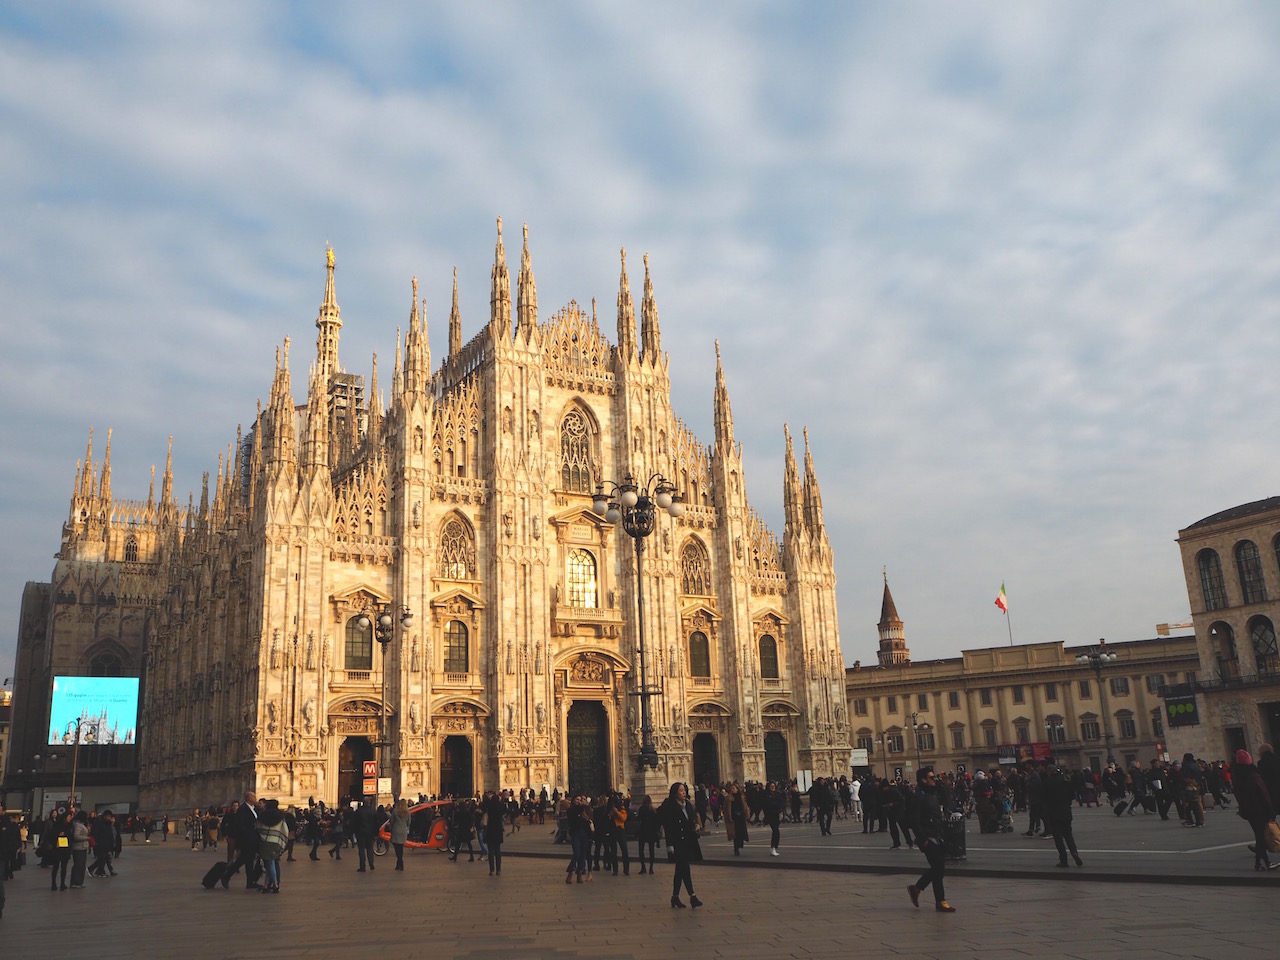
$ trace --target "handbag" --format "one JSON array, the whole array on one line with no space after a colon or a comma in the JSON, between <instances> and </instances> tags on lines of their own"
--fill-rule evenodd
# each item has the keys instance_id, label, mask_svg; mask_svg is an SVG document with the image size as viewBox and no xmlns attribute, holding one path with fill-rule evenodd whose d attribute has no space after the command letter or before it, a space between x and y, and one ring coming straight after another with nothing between
<instances>
[{"instance_id":1,"label":"handbag","mask_svg":"<svg viewBox=\"0 0 1280 960\"><path fill-rule=\"evenodd\" d=\"M1266 848L1268 852L1280 853L1280 826L1274 820L1267 823L1266 828Z\"/></svg>"},{"instance_id":2,"label":"handbag","mask_svg":"<svg viewBox=\"0 0 1280 960\"><path fill-rule=\"evenodd\" d=\"M65 836L59 836L57 839L57 844L56 844L59 849L64 849L69 848L69 839Z\"/></svg>"}]
</instances>

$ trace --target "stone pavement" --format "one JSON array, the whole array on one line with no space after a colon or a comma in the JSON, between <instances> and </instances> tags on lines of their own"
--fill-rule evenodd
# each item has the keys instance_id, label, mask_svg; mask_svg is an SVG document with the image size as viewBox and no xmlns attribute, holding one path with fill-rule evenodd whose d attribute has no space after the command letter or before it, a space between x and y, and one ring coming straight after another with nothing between
<instances>
[{"instance_id":1,"label":"stone pavement","mask_svg":"<svg viewBox=\"0 0 1280 960\"><path fill-rule=\"evenodd\" d=\"M878 957L957 957L1178 958L1275 957L1277 891L1251 887L1095 883L949 878L948 895L960 912L938 915L927 892L916 911L905 894L906 877L809 870L745 869L706 864L694 867L694 884L707 905L698 911L669 907L671 868L660 862L657 877L598 875L592 884L563 885L563 857L509 856L500 877L490 878L484 863L451 863L439 853L411 852L403 874L392 871L393 858L379 858L375 873L356 874L356 857L286 864L280 896L246 892L240 876L229 890L204 891L197 882L214 857L174 842L126 845L118 879L90 880L84 890L50 893L47 872L28 865L8 887L8 904L0 924L0 955L19 959L61 953L101 958L373 958L432 956L454 958L633 958L678 955L691 958ZM527 827L511 843L512 849L549 838ZM897 869L920 869L924 858L908 851Z\"/></svg>"},{"instance_id":2,"label":"stone pavement","mask_svg":"<svg viewBox=\"0 0 1280 960\"><path fill-rule=\"evenodd\" d=\"M967 822L968 860L948 867L954 875L991 878L1244 885L1280 885L1280 870L1262 874L1253 872L1253 855L1247 849L1253 833L1231 808L1207 811L1204 828L1184 828L1173 811L1169 822L1143 813L1116 818L1108 807L1075 808L1073 828L1085 867L1058 870L1056 846L1049 840L1023 837L1028 822L1026 814L1015 814L1015 833L979 835L976 818ZM752 825L749 829L750 842L736 858L721 826L705 835L701 845L708 860L736 867L799 868L879 874L907 875L918 871L921 855L905 846L892 852L889 833L862 834L860 821L835 821L832 837L820 836L816 823L782 824L780 859L768 856L769 828ZM564 846L547 845L549 827L531 828L522 823L522 830L511 838L506 851L519 855L563 855Z\"/></svg>"}]
</instances>

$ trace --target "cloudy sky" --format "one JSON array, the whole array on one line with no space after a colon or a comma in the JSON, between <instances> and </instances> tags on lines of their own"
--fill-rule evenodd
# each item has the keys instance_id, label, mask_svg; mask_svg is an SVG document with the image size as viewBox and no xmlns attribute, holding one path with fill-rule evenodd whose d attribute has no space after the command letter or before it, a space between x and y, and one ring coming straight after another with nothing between
<instances>
[{"instance_id":1,"label":"cloudy sky","mask_svg":"<svg viewBox=\"0 0 1280 960\"><path fill-rule=\"evenodd\" d=\"M710 441L715 339L720 340L752 501L780 534L783 425L808 426L836 558L845 659L873 661L884 566L916 659L1008 642L993 596L1007 582L1015 641L1140 639L1189 613L1175 533L1208 513L1280 492L1267 440L1280 426L1273 369L1280 354L1280 11L1267 4L402 4L188 4L133 0L116 4L6 4L0 15L0 546L0 672L8 676L23 582L48 579L88 429L113 427L115 494L141 499L173 433L176 482L183 501L268 391L277 342L292 335L299 383L323 290L325 242L336 249L344 363L364 372L374 351L389 359L416 273L429 303L433 356L444 355L451 268L458 266L465 339L486 319L495 218L528 223L543 315L569 300L598 298L610 333L621 248L650 253L677 413Z\"/></svg>"}]
</instances>

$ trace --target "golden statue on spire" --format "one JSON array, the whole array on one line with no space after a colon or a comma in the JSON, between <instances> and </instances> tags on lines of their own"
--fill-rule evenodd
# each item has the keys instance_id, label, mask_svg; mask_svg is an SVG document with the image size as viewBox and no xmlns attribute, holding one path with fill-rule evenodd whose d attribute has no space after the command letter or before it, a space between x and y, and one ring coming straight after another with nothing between
<instances>
[{"instance_id":1,"label":"golden statue on spire","mask_svg":"<svg viewBox=\"0 0 1280 960\"><path fill-rule=\"evenodd\" d=\"M331 246L327 246L326 254L327 256L327 265L329 268L333 268L335 263L335 258L333 249Z\"/></svg>"}]
</instances>

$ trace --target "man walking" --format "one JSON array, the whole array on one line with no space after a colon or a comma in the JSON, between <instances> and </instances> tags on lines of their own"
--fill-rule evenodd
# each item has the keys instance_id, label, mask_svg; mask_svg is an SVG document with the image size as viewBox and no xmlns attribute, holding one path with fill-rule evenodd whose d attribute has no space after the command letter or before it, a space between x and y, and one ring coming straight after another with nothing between
<instances>
[{"instance_id":1,"label":"man walking","mask_svg":"<svg viewBox=\"0 0 1280 960\"><path fill-rule=\"evenodd\" d=\"M929 868L916 883L909 885L907 889L913 905L919 908L919 897L926 887L932 885L936 911L950 913L956 910L945 899L944 883L945 863L942 799L936 776L931 766L925 766L917 772L917 790L913 799L911 819L915 830L916 845L927 858Z\"/></svg>"},{"instance_id":2,"label":"man walking","mask_svg":"<svg viewBox=\"0 0 1280 960\"><path fill-rule=\"evenodd\" d=\"M258 798L254 792L249 791L244 794L244 802L232 816L230 824L235 845L236 857L222 877L221 883L224 889L228 889L230 878L244 866L246 874L246 889L262 889L254 873L254 865L257 858L260 840L257 830L258 810L257 810Z\"/></svg>"}]
</instances>

